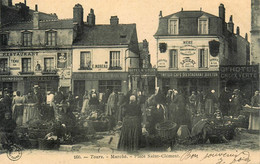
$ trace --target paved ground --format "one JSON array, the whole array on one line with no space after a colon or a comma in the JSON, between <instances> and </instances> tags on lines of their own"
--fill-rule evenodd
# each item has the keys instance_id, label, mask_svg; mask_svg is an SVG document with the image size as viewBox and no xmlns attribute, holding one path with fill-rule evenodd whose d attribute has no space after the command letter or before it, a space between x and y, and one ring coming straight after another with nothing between
<instances>
[{"instance_id":1,"label":"paved ground","mask_svg":"<svg viewBox=\"0 0 260 164\"><path fill-rule=\"evenodd\" d=\"M125 152L120 152L116 150L116 148L119 137L119 133L109 134L98 134L100 135L104 135L104 138L96 141L88 142L72 145L61 145L60 150L24 150L21 158L17 163L37 163L41 161L47 161L43 163L46 163L50 160L55 163L70 163L74 162L81 163L85 163L89 160L93 162L99 159L99 160L106 159L105 161L123 162L130 162L144 160L152 160L151 162L168 162L172 159L175 159L176 163L181 163L185 162L189 163L198 162L226 164L227 163L260 163L260 153L259 149L260 139L258 133L250 133L246 130L242 130L234 139L227 143L219 144L212 144L208 143L199 145L176 145L171 149L164 147L165 148L152 149L142 148L138 153L128 154ZM0 160L7 163L12 162L7 158L6 153L0 154ZM231 154L228 157L227 154Z\"/></svg>"}]
</instances>

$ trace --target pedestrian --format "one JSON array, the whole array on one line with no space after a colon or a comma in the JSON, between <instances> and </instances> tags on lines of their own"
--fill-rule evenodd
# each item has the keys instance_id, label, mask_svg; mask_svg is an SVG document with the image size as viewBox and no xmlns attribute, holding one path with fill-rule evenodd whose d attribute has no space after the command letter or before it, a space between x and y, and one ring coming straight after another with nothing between
<instances>
[{"instance_id":1,"label":"pedestrian","mask_svg":"<svg viewBox=\"0 0 260 164\"><path fill-rule=\"evenodd\" d=\"M9 91L6 87L6 89L4 89L4 96L2 101L4 110L5 112L3 113L7 112L12 113L11 106L12 108L12 99Z\"/></svg>"},{"instance_id":2,"label":"pedestrian","mask_svg":"<svg viewBox=\"0 0 260 164\"><path fill-rule=\"evenodd\" d=\"M97 94L96 93L92 93L92 94L89 101L89 107L91 112L94 111L98 111L99 107L99 101L97 97Z\"/></svg>"},{"instance_id":3,"label":"pedestrian","mask_svg":"<svg viewBox=\"0 0 260 164\"><path fill-rule=\"evenodd\" d=\"M260 96L259 91L255 91L255 93L253 97L251 99L251 106L256 107L260 107Z\"/></svg>"},{"instance_id":4,"label":"pedestrian","mask_svg":"<svg viewBox=\"0 0 260 164\"><path fill-rule=\"evenodd\" d=\"M214 96L215 90L210 90L212 91L208 91L208 92L205 96L205 113L206 115L210 115L214 114L215 110L214 110L216 102L216 97Z\"/></svg>"},{"instance_id":5,"label":"pedestrian","mask_svg":"<svg viewBox=\"0 0 260 164\"><path fill-rule=\"evenodd\" d=\"M141 139L141 110L140 106L136 101L136 96L132 95L130 98L130 102L129 104L125 106L125 110L123 114L123 123L118 144L118 149L121 150L131 152L138 151Z\"/></svg>"},{"instance_id":6,"label":"pedestrian","mask_svg":"<svg viewBox=\"0 0 260 164\"><path fill-rule=\"evenodd\" d=\"M194 115L198 114L197 113L197 96L195 95L195 91L192 91L192 93L190 97L189 98L189 106L191 110L191 111L193 114Z\"/></svg>"},{"instance_id":7,"label":"pedestrian","mask_svg":"<svg viewBox=\"0 0 260 164\"><path fill-rule=\"evenodd\" d=\"M197 113L202 114L204 113L204 111L202 107L203 107L203 95L202 91L197 91L197 98L196 102L197 106Z\"/></svg>"},{"instance_id":8,"label":"pedestrian","mask_svg":"<svg viewBox=\"0 0 260 164\"><path fill-rule=\"evenodd\" d=\"M16 138L16 136L14 130L15 130L17 125L16 126L16 122L11 118L11 114L8 110L5 114L5 118L2 120L0 120L1 121L0 124L0 143L2 144L3 148L7 148L7 147L10 142L10 140L14 142Z\"/></svg>"},{"instance_id":9,"label":"pedestrian","mask_svg":"<svg viewBox=\"0 0 260 164\"><path fill-rule=\"evenodd\" d=\"M109 124L110 128L108 129L112 130L113 130L113 129L116 124L116 117L118 97L117 93L114 89L113 91L110 95L107 102L106 112L106 116L110 117L109 118L109 123L110 125Z\"/></svg>"},{"instance_id":10,"label":"pedestrian","mask_svg":"<svg viewBox=\"0 0 260 164\"><path fill-rule=\"evenodd\" d=\"M46 101L46 108L44 113L45 117L45 119L51 120L55 118L54 109L55 108L54 97L53 91L49 91L47 92Z\"/></svg>"},{"instance_id":11,"label":"pedestrian","mask_svg":"<svg viewBox=\"0 0 260 164\"><path fill-rule=\"evenodd\" d=\"M227 87L225 87L223 92L220 94L219 99L220 111L222 112L222 116L228 116L228 114L230 111L230 102L231 96L230 92L229 92Z\"/></svg>"},{"instance_id":12,"label":"pedestrian","mask_svg":"<svg viewBox=\"0 0 260 164\"><path fill-rule=\"evenodd\" d=\"M23 117L24 103L24 98L25 97L21 96L20 91L17 91L16 94L16 96L14 97L12 102L13 106L13 111L12 109L13 113L12 111L13 115L13 120L15 120L17 125L18 126L22 126L23 121Z\"/></svg>"},{"instance_id":13,"label":"pedestrian","mask_svg":"<svg viewBox=\"0 0 260 164\"><path fill-rule=\"evenodd\" d=\"M82 106L81 113L86 113L84 112L88 111L89 103L89 99L90 99L89 95L88 90L86 90L83 97L83 102Z\"/></svg>"},{"instance_id":14,"label":"pedestrian","mask_svg":"<svg viewBox=\"0 0 260 164\"><path fill-rule=\"evenodd\" d=\"M239 116L241 109L242 111L242 106L243 100L239 89L234 89L233 94L231 100L231 107L230 114L228 114L232 116L235 117Z\"/></svg>"}]
</instances>

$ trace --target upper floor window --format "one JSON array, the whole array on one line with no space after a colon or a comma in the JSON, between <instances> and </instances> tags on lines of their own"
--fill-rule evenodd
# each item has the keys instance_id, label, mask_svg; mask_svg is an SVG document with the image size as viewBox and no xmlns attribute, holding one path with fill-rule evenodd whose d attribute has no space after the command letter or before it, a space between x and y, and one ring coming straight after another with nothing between
<instances>
[{"instance_id":1,"label":"upper floor window","mask_svg":"<svg viewBox=\"0 0 260 164\"><path fill-rule=\"evenodd\" d=\"M5 72L9 71L8 70L8 59L6 58L1 58L0 61L0 73Z\"/></svg>"},{"instance_id":2,"label":"upper floor window","mask_svg":"<svg viewBox=\"0 0 260 164\"><path fill-rule=\"evenodd\" d=\"M169 68L178 68L178 51L176 49L172 49L171 51L170 49L169 60Z\"/></svg>"},{"instance_id":3,"label":"upper floor window","mask_svg":"<svg viewBox=\"0 0 260 164\"><path fill-rule=\"evenodd\" d=\"M32 46L32 33L30 32L23 32L22 35L23 40L22 38L23 44L23 46L27 46L25 47L30 46Z\"/></svg>"},{"instance_id":4,"label":"upper floor window","mask_svg":"<svg viewBox=\"0 0 260 164\"><path fill-rule=\"evenodd\" d=\"M22 58L22 72L31 72L32 71L31 68L31 58Z\"/></svg>"},{"instance_id":5,"label":"upper floor window","mask_svg":"<svg viewBox=\"0 0 260 164\"><path fill-rule=\"evenodd\" d=\"M80 68L83 69L91 69L92 62L91 58L91 54L88 50L87 52L81 52L80 55Z\"/></svg>"},{"instance_id":6,"label":"upper floor window","mask_svg":"<svg viewBox=\"0 0 260 164\"><path fill-rule=\"evenodd\" d=\"M110 68L113 68L111 69L116 68L121 68L120 61L120 51L110 51Z\"/></svg>"},{"instance_id":7,"label":"upper floor window","mask_svg":"<svg viewBox=\"0 0 260 164\"><path fill-rule=\"evenodd\" d=\"M178 34L178 20L176 19L172 20L169 20L169 32L170 34L174 34L174 35Z\"/></svg>"},{"instance_id":8,"label":"upper floor window","mask_svg":"<svg viewBox=\"0 0 260 164\"><path fill-rule=\"evenodd\" d=\"M4 46L8 45L8 35L6 34L0 34L0 41L2 46Z\"/></svg>"},{"instance_id":9,"label":"upper floor window","mask_svg":"<svg viewBox=\"0 0 260 164\"><path fill-rule=\"evenodd\" d=\"M201 34L208 34L208 20L206 19L199 19L198 25L199 25L198 29L198 33Z\"/></svg>"},{"instance_id":10,"label":"upper floor window","mask_svg":"<svg viewBox=\"0 0 260 164\"><path fill-rule=\"evenodd\" d=\"M50 58L44 58L44 71L47 72L51 72L55 71L54 60L54 58L52 57L48 57Z\"/></svg>"},{"instance_id":11,"label":"upper floor window","mask_svg":"<svg viewBox=\"0 0 260 164\"><path fill-rule=\"evenodd\" d=\"M208 66L208 49L199 49L199 55L198 58L199 56L198 62L199 60L199 68L207 68Z\"/></svg>"},{"instance_id":12,"label":"upper floor window","mask_svg":"<svg viewBox=\"0 0 260 164\"><path fill-rule=\"evenodd\" d=\"M51 46L56 46L57 40L57 32L55 31L50 31L46 32L46 45Z\"/></svg>"}]
</instances>

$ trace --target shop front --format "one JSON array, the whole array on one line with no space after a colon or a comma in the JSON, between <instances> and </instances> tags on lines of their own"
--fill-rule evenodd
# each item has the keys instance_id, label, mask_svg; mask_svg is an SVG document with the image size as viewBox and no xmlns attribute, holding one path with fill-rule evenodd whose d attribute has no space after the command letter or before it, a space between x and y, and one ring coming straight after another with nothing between
<instances>
[{"instance_id":1,"label":"shop front","mask_svg":"<svg viewBox=\"0 0 260 164\"><path fill-rule=\"evenodd\" d=\"M219 76L217 71L184 71L179 71L171 72L167 71L169 72L158 72L158 87L162 88L163 92L165 93L170 89L175 89L184 91L185 95L190 95L192 91L201 91L206 92L210 90L215 90L217 95L219 92Z\"/></svg>"},{"instance_id":2,"label":"shop front","mask_svg":"<svg viewBox=\"0 0 260 164\"><path fill-rule=\"evenodd\" d=\"M74 95L79 96L83 96L85 91L85 90L90 91L93 89L100 93L104 93L108 89L112 91L113 90L120 92L126 93L128 90L128 73L126 72L96 72L86 73L82 73L78 72L80 73L73 73L72 76L72 81L73 91Z\"/></svg>"},{"instance_id":3,"label":"shop front","mask_svg":"<svg viewBox=\"0 0 260 164\"><path fill-rule=\"evenodd\" d=\"M228 87L230 90L239 89L246 97L251 98L256 90L259 90L259 66L257 65L237 65L235 66L220 66L220 74L221 88Z\"/></svg>"}]
</instances>

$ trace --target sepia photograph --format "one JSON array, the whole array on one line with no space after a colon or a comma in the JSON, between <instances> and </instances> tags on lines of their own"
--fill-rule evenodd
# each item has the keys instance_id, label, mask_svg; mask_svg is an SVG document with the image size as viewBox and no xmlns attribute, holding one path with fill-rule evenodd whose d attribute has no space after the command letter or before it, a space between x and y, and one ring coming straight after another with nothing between
<instances>
[{"instance_id":1,"label":"sepia photograph","mask_svg":"<svg viewBox=\"0 0 260 164\"><path fill-rule=\"evenodd\" d=\"M165 163L189 164L193 163L214 164L260 164L260 75L260 0L93 0L0 0L0 163L19 163L23 164L38 163L62 164L79 163Z\"/></svg>"}]
</instances>

